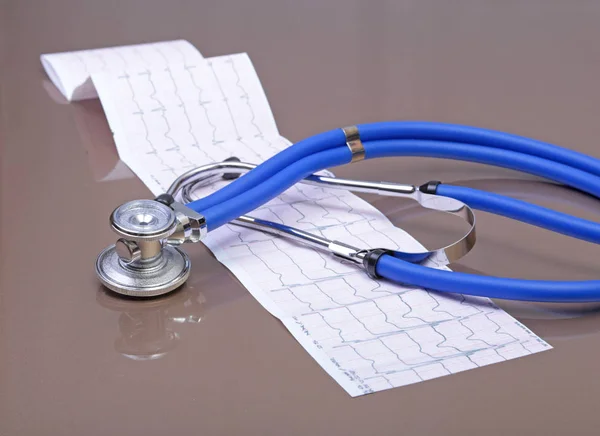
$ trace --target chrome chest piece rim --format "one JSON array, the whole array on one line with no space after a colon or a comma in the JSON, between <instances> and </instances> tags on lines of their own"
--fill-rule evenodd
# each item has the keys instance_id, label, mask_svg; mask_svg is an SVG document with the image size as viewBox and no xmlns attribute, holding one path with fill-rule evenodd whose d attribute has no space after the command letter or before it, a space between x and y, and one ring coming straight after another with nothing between
<instances>
[{"instance_id":1,"label":"chrome chest piece rim","mask_svg":"<svg viewBox=\"0 0 600 436\"><path fill-rule=\"evenodd\" d=\"M149 241L164 239L172 233L176 226L175 214L168 206L153 200L135 200L126 203L116 208L110 216L110 222L113 229L116 233L125 238Z\"/></svg>"},{"instance_id":2,"label":"chrome chest piece rim","mask_svg":"<svg viewBox=\"0 0 600 436\"><path fill-rule=\"evenodd\" d=\"M188 256L176 247L164 246L160 255L145 264L141 260L129 265L121 261L113 244L101 252L96 261L96 273L102 284L111 290L123 295L138 297L151 297L166 294L180 287L189 277L191 266Z\"/></svg>"}]
</instances>

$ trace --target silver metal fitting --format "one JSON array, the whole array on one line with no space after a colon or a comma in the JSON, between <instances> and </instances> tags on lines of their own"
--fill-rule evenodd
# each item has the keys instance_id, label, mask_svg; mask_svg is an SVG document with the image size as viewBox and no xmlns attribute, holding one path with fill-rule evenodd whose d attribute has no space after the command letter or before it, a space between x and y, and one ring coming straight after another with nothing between
<instances>
[{"instance_id":1,"label":"silver metal fitting","mask_svg":"<svg viewBox=\"0 0 600 436\"><path fill-rule=\"evenodd\" d=\"M140 248L136 242L121 238L117 240L115 246L115 250L121 261L127 264L130 264L141 259L142 255Z\"/></svg>"},{"instance_id":2,"label":"silver metal fitting","mask_svg":"<svg viewBox=\"0 0 600 436\"><path fill-rule=\"evenodd\" d=\"M198 242L206 236L207 232L207 226L204 216L182 204L177 202L174 202L170 205L175 214L177 223L175 232L168 237L167 242L170 245L176 246L185 243L194 243Z\"/></svg>"},{"instance_id":3,"label":"silver metal fitting","mask_svg":"<svg viewBox=\"0 0 600 436\"><path fill-rule=\"evenodd\" d=\"M357 126L353 125L353 126L344 127L342 129L346 138L346 144L350 150L352 154L351 163L357 162L365 159L365 151L364 146L360 138L359 131Z\"/></svg>"}]
</instances>

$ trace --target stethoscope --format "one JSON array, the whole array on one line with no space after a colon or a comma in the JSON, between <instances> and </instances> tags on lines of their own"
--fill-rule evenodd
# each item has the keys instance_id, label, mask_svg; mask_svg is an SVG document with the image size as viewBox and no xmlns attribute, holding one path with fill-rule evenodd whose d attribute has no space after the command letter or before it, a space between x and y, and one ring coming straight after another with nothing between
<instances>
[{"instance_id":1,"label":"stethoscope","mask_svg":"<svg viewBox=\"0 0 600 436\"><path fill-rule=\"evenodd\" d=\"M546 178L600 198L600 160L577 152L539 141L496 131L458 125L422 122L384 122L354 126L325 132L296 143L258 166L233 159L196 168L178 177L166 192L153 200L136 200L125 203L114 210L110 218L112 228L120 237L117 242L100 253L96 262L97 275L105 286L118 293L138 297L155 296L170 292L182 285L190 275L190 259L179 247L183 243L199 242L207 233L229 223L281 236L332 254L363 269L372 279L385 279L438 291L513 300L553 302L583 302L600 301L600 281L544 281L482 276L433 268L455 262L471 250L476 242L474 209L501 215L583 240L600 243L600 224L508 197L471 188L450 185L435 181L418 186L393 183L348 180L314 174L324 169L365 159L398 156L423 156L468 161L508 168ZM361 248L285 225L244 215L269 201L299 181L327 188L341 189L414 199L423 207L459 216L470 225L464 237L446 247L418 252L407 252L385 248ZM223 179L234 181L202 199L192 201L191 194L196 188Z\"/></svg>"}]
</instances>

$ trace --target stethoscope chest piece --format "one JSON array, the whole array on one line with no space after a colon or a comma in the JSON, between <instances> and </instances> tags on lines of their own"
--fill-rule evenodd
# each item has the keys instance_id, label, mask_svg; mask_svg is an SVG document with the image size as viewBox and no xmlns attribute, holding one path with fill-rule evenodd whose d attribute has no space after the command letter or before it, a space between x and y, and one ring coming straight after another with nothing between
<instances>
[{"instance_id":1,"label":"stethoscope chest piece","mask_svg":"<svg viewBox=\"0 0 600 436\"><path fill-rule=\"evenodd\" d=\"M150 297L165 294L176 289L186 281L190 273L190 260L184 252L163 242L175 232L178 224L175 213L170 207L153 200L136 200L121 205L111 214L110 221L113 230L121 237L115 244L108 247L100 253L96 261L96 273L102 283L108 288L120 294L138 297Z\"/></svg>"}]
</instances>

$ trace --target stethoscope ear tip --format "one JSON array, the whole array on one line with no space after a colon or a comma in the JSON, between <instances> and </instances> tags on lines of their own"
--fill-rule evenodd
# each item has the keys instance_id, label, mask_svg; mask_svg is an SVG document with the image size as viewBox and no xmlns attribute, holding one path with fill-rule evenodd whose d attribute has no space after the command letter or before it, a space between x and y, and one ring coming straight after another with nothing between
<instances>
[{"instance_id":1,"label":"stethoscope ear tip","mask_svg":"<svg viewBox=\"0 0 600 436\"><path fill-rule=\"evenodd\" d=\"M239 178L240 174L238 173L224 173L221 177L225 180L235 180L235 179ZM228 158L223 162L240 162L242 161L238 158L234 156Z\"/></svg>"}]
</instances>

